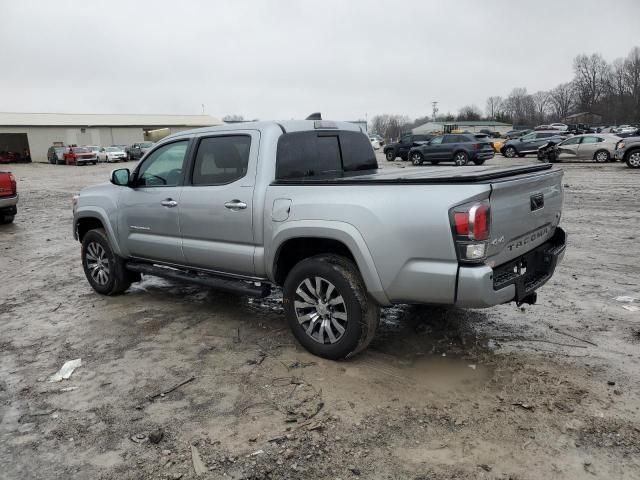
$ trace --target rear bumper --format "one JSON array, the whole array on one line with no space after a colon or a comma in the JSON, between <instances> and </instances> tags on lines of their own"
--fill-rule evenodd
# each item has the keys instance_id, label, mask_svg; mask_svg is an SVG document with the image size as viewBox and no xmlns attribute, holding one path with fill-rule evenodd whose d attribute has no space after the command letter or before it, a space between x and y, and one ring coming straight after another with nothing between
<instances>
[{"instance_id":1,"label":"rear bumper","mask_svg":"<svg viewBox=\"0 0 640 480\"><path fill-rule=\"evenodd\" d=\"M521 302L532 294L549 280L553 274L557 265L562 261L566 247L566 234L562 228L558 227L551 239L533 250L503 265L493 268L486 265L475 267L459 267L456 300L455 304L460 307L477 308L483 308L513 301Z\"/></svg>"},{"instance_id":2,"label":"rear bumper","mask_svg":"<svg viewBox=\"0 0 640 480\"><path fill-rule=\"evenodd\" d=\"M15 206L16 206L18 202L19 196L17 193L16 195L9 197L0 197L0 210L11 209L11 210L15 210Z\"/></svg>"}]
</instances>

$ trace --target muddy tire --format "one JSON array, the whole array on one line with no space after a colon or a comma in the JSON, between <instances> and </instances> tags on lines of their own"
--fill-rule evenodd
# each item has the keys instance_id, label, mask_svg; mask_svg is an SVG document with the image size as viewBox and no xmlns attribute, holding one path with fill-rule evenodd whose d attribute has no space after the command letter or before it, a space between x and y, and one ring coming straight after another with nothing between
<instances>
[{"instance_id":1,"label":"muddy tire","mask_svg":"<svg viewBox=\"0 0 640 480\"><path fill-rule=\"evenodd\" d=\"M386 160L391 162L394 161L395 161L396 156L395 151L391 150L388 150L385 154Z\"/></svg>"},{"instance_id":2,"label":"muddy tire","mask_svg":"<svg viewBox=\"0 0 640 480\"><path fill-rule=\"evenodd\" d=\"M367 347L375 335L379 323L380 309L377 303L368 295L362 279L354 263L346 258L336 255L322 254L300 261L288 274L283 287L283 302L286 318L295 337L309 352L321 357L335 360L352 357Z\"/></svg>"},{"instance_id":3,"label":"muddy tire","mask_svg":"<svg viewBox=\"0 0 640 480\"><path fill-rule=\"evenodd\" d=\"M91 230L86 233L82 241L81 257L84 272L91 287L97 292L104 295L117 295L127 290L136 277L125 269L124 260L117 256L112 250L104 228Z\"/></svg>"}]
</instances>

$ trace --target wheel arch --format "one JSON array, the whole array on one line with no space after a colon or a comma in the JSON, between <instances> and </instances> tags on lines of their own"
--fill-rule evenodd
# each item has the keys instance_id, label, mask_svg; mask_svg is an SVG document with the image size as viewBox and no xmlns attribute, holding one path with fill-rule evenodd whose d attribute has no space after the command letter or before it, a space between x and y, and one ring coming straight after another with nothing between
<instances>
[{"instance_id":1,"label":"wheel arch","mask_svg":"<svg viewBox=\"0 0 640 480\"><path fill-rule=\"evenodd\" d=\"M592 159L595 160L598 153L603 152L607 153L607 154L610 160L612 157L611 153L606 149L605 148L601 148L597 150L593 153Z\"/></svg>"},{"instance_id":2,"label":"wheel arch","mask_svg":"<svg viewBox=\"0 0 640 480\"><path fill-rule=\"evenodd\" d=\"M121 251L114 230L105 212L100 209L93 210L84 210L80 209L74 214L73 231L74 238L80 242L81 242L85 234L89 231L96 228L103 228L105 231L110 244L115 254L121 255Z\"/></svg>"},{"instance_id":3,"label":"wheel arch","mask_svg":"<svg viewBox=\"0 0 640 480\"><path fill-rule=\"evenodd\" d=\"M623 159L623 161L627 161L631 155L632 154L636 152L640 152L640 145L629 148L625 153Z\"/></svg>"},{"instance_id":4,"label":"wheel arch","mask_svg":"<svg viewBox=\"0 0 640 480\"><path fill-rule=\"evenodd\" d=\"M271 250L267 253L266 260L267 275L275 284L282 285L288 273L294 265L305 258L324 253L331 253L344 256L354 261L362 277L368 292L380 305L389 305L390 303L384 291L371 254L362 236L354 226L343 222L321 221L298 221L290 222L277 232L273 238Z\"/></svg>"}]
</instances>

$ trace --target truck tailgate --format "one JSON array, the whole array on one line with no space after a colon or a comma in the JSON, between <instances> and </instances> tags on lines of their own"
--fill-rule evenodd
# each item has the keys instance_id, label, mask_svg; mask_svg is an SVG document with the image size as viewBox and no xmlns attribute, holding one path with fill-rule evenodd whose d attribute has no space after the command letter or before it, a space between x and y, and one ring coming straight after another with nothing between
<instances>
[{"instance_id":1,"label":"truck tailgate","mask_svg":"<svg viewBox=\"0 0 640 480\"><path fill-rule=\"evenodd\" d=\"M500 265L520 256L540 245L552 237L560 219L563 203L562 170L554 169L542 172L516 176L492 183L492 190L490 195L491 213L491 233L487 253L487 263L492 266Z\"/></svg>"}]
</instances>

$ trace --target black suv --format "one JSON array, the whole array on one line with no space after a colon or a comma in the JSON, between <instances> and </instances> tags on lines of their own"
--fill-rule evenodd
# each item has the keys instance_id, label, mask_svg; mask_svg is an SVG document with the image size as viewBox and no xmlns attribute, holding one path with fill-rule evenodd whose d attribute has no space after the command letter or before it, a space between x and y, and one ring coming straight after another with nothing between
<instances>
[{"instance_id":1,"label":"black suv","mask_svg":"<svg viewBox=\"0 0 640 480\"><path fill-rule=\"evenodd\" d=\"M409 160L409 151L411 148L427 142L436 136L435 135L427 134L415 134L408 133L401 136L399 142L387 144L383 149L385 156L388 161L394 161L396 157L400 157L404 161Z\"/></svg>"},{"instance_id":2,"label":"black suv","mask_svg":"<svg viewBox=\"0 0 640 480\"><path fill-rule=\"evenodd\" d=\"M424 161L428 161L435 165L441 162L452 161L458 166L462 166L466 165L471 161L477 165L482 165L486 160L494 157L494 151L491 143L486 140L487 136L483 134L477 136L473 134L447 134L440 136L434 137L427 143L410 149L409 156L414 165L421 165Z\"/></svg>"}]
</instances>

